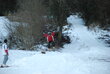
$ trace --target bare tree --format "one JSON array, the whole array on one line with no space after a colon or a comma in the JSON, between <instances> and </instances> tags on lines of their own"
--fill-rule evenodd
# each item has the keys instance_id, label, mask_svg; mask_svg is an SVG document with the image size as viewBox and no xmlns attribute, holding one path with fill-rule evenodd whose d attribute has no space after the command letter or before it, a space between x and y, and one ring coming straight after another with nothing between
<instances>
[{"instance_id":1,"label":"bare tree","mask_svg":"<svg viewBox=\"0 0 110 74\"><path fill-rule=\"evenodd\" d=\"M13 21L19 22L19 24L20 25L14 24L18 26L15 26L15 31L13 33L14 35L13 36L17 38L15 39L18 39L21 45L19 47L21 46L25 48L25 49L29 49L33 47L36 42L37 44L42 36L42 30L43 32L42 28L45 23L44 21L44 17L46 13L44 12L46 12L46 8L43 6L39 0L18 0L18 3L20 7L19 8L17 12L18 13L13 14L10 16L8 17Z\"/></svg>"}]
</instances>

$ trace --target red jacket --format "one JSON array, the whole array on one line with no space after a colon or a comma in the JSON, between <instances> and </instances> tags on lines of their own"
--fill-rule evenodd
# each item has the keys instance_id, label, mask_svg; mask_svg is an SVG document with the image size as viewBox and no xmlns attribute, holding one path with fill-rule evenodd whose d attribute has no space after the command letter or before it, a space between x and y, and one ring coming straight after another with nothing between
<instances>
[{"instance_id":1,"label":"red jacket","mask_svg":"<svg viewBox=\"0 0 110 74\"><path fill-rule=\"evenodd\" d=\"M46 37L48 42L53 41L54 41L54 38L55 32L52 32L51 35L45 34L42 36Z\"/></svg>"}]
</instances>

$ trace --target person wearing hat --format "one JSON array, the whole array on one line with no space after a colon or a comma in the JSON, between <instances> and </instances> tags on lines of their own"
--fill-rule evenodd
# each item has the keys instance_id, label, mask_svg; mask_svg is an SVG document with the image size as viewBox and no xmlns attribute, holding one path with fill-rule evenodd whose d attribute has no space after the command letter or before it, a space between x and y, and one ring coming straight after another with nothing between
<instances>
[{"instance_id":1,"label":"person wearing hat","mask_svg":"<svg viewBox=\"0 0 110 74\"><path fill-rule=\"evenodd\" d=\"M3 67L8 66L6 64L8 60L8 55L9 55L8 51L7 40L8 39L5 39L3 44L2 45L2 52L4 57L3 62L4 63L0 66Z\"/></svg>"},{"instance_id":2,"label":"person wearing hat","mask_svg":"<svg viewBox=\"0 0 110 74\"><path fill-rule=\"evenodd\" d=\"M55 45L54 40L55 32L50 33L50 32L47 34L42 35L45 37L46 37L48 43L48 47L49 49L53 47Z\"/></svg>"}]
</instances>

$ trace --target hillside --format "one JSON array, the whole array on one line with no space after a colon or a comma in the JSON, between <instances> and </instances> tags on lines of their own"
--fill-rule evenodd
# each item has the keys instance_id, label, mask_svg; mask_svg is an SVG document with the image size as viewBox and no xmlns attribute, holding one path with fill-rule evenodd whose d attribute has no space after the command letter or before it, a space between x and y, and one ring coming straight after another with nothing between
<instances>
[{"instance_id":1,"label":"hillside","mask_svg":"<svg viewBox=\"0 0 110 74\"><path fill-rule=\"evenodd\" d=\"M6 63L12 67L4 68L0 68L0 74L36 74L110 74L110 70L109 72L110 66L110 47L106 47L105 43L102 41L98 39L98 37L100 33L95 33L94 31L90 30L89 31L85 25L84 27L84 21L80 18L78 16L74 15L75 16L71 16L67 19L68 21L68 22L72 24L69 30L67 31L70 37L72 42L71 44L67 44L63 47L59 53L58 51L52 52L48 52L47 50L46 54L41 54L40 52L32 51L28 51L14 50L10 50L10 54L8 63ZM3 55L2 57L1 50L0 49L0 54L1 60L0 58L0 63L2 63Z\"/></svg>"}]
</instances>

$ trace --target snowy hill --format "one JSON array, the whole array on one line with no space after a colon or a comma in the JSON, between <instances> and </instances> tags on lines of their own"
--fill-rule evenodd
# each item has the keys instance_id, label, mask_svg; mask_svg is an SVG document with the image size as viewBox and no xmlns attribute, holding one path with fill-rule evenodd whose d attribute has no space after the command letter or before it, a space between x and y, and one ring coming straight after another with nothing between
<instances>
[{"instance_id":1,"label":"snowy hill","mask_svg":"<svg viewBox=\"0 0 110 74\"><path fill-rule=\"evenodd\" d=\"M6 30L6 26L5 25L9 23L9 20L8 19L4 17L0 17L0 38L6 37L8 35L8 31Z\"/></svg>"},{"instance_id":2,"label":"snowy hill","mask_svg":"<svg viewBox=\"0 0 110 74\"><path fill-rule=\"evenodd\" d=\"M61 52L47 52L46 54L42 54L39 52L29 51L11 50L10 49L10 54L9 58L10 58L7 64L11 66L12 67L6 68L0 68L0 74L36 74L110 74L110 70L109 72L110 66L110 48L105 46L105 44L97 38L98 35L92 31L88 31L87 27L84 26L84 21L80 18L76 16L71 16L67 19L68 21L68 22L72 24L71 27L72 28L68 31L70 35L72 42L73 43L65 45ZM2 63L3 55L2 57L1 50L0 51L0 63Z\"/></svg>"}]
</instances>

